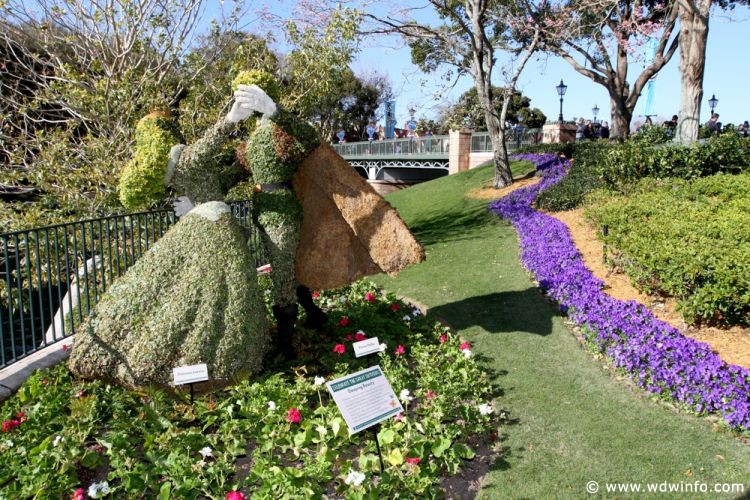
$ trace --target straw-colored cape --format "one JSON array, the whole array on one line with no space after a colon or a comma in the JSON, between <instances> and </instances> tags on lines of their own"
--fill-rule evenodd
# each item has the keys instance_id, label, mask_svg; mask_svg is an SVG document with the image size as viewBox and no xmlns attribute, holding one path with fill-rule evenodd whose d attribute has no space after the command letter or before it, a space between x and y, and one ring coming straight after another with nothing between
<instances>
[{"instance_id":1,"label":"straw-colored cape","mask_svg":"<svg viewBox=\"0 0 750 500\"><path fill-rule=\"evenodd\" d=\"M293 187L302 206L303 217L295 266L297 280L311 289L328 289L347 285L364 276L385 272L391 275L399 272L407 266L424 260L424 251L404 223L394 208L379 195L356 171L327 144L322 144L311 153L300 166L293 179Z\"/></svg>"}]
</instances>

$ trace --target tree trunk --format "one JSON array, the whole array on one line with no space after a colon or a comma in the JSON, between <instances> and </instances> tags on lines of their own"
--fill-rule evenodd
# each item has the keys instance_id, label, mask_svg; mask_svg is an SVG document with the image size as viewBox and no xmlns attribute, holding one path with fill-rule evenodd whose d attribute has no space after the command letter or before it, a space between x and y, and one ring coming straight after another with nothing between
<instances>
[{"instance_id":1,"label":"tree trunk","mask_svg":"<svg viewBox=\"0 0 750 500\"><path fill-rule=\"evenodd\" d=\"M610 135L613 138L621 141L627 139L630 129L630 125L632 118L632 114L633 110L627 106L624 98L620 98L616 95L610 95L611 116Z\"/></svg>"},{"instance_id":2,"label":"tree trunk","mask_svg":"<svg viewBox=\"0 0 750 500\"><path fill-rule=\"evenodd\" d=\"M695 142L698 138L700 123L700 112L703 95L703 82L705 66L705 55L708 33L708 18L711 0L678 0L680 27L679 39L680 53L681 95L677 127L675 138L678 142L685 143Z\"/></svg>"}]
</instances>

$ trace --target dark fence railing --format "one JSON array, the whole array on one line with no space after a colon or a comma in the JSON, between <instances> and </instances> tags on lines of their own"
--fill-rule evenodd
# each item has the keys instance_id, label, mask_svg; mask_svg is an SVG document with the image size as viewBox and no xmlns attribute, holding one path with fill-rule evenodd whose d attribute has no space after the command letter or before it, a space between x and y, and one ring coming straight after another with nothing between
<instances>
[{"instance_id":1,"label":"dark fence railing","mask_svg":"<svg viewBox=\"0 0 750 500\"><path fill-rule=\"evenodd\" d=\"M392 156L409 155L447 157L449 152L449 136L427 136L415 138L408 138L336 144L332 147L344 158L357 158L371 156Z\"/></svg>"},{"instance_id":2,"label":"dark fence railing","mask_svg":"<svg viewBox=\"0 0 750 500\"><path fill-rule=\"evenodd\" d=\"M141 257L178 220L171 209L113 216L0 234L0 370L42 348L71 336L111 284ZM249 245L257 267L265 260L258 232L253 225L249 202L235 202L230 204L233 214L249 232Z\"/></svg>"},{"instance_id":3,"label":"dark fence railing","mask_svg":"<svg viewBox=\"0 0 750 500\"><path fill-rule=\"evenodd\" d=\"M519 128L521 129L506 129L506 146L508 150L514 150L524 146L536 144L541 142L540 129ZM471 140L471 152L493 152L494 149L488 132L473 132Z\"/></svg>"}]
</instances>

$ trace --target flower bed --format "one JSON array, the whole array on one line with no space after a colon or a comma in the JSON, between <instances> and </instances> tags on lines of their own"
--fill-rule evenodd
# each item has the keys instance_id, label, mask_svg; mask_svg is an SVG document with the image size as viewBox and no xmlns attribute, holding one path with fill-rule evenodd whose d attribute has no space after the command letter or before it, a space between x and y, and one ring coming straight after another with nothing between
<instances>
[{"instance_id":1,"label":"flower bed","mask_svg":"<svg viewBox=\"0 0 750 500\"><path fill-rule=\"evenodd\" d=\"M528 154L515 157L533 162L543 178L538 184L520 189L490 204L490 210L511 222L517 230L520 240L522 264L533 274L539 285L581 329L583 337L593 351L604 354L611 360L615 368L624 370L640 386L650 392L678 403L683 407L699 414L719 414L733 429L750 431L750 370L727 364L704 343L682 336L675 328L655 318L647 308L637 302L616 300L602 291L603 283L586 268L563 223L531 208L537 194L560 181L570 168L567 161L553 155Z\"/></svg>"},{"instance_id":2,"label":"flower bed","mask_svg":"<svg viewBox=\"0 0 750 500\"><path fill-rule=\"evenodd\" d=\"M381 293L369 282L359 282L347 289L315 295L315 300L329 311L329 323L326 333L306 331L300 347L300 362L290 373L275 369L251 381L240 381L228 389L201 396L191 405L186 397L155 389L133 392L98 381L84 382L73 379L64 365L36 372L0 409L0 498L29 498L38 495L57 498L223 498L239 500L251 495L255 498L318 498L326 495L341 498L442 497L442 480L456 472L481 449L485 457L496 436L497 416L492 407L491 383L479 367L470 345L441 324L431 322L405 302ZM406 411L375 427L385 467L382 473L372 430L350 436L343 418L327 392L325 382L373 365L380 365ZM356 359L351 342L377 336L382 352Z\"/></svg>"}]
</instances>

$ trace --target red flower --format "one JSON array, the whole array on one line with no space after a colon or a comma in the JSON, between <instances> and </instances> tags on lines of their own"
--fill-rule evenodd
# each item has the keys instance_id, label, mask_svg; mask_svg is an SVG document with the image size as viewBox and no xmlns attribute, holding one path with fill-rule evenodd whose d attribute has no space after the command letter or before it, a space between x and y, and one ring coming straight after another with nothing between
<instances>
[{"instance_id":1,"label":"red flower","mask_svg":"<svg viewBox=\"0 0 750 500\"><path fill-rule=\"evenodd\" d=\"M447 342L448 338L446 334L444 334L439 337L439 340L441 344Z\"/></svg>"},{"instance_id":2,"label":"red flower","mask_svg":"<svg viewBox=\"0 0 750 500\"><path fill-rule=\"evenodd\" d=\"M316 299L320 297L320 293L316 291L313 291L312 294L312 298Z\"/></svg>"},{"instance_id":3,"label":"red flower","mask_svg":"<svg viewBox=\"0 0 750 500\"><path fill-rule=\"evenodd\" d=\"M460 350L466 350L471 348L471 344L468 342L464 342L460 344Z\"/></svg>"},{"instance_id":4,"label":"red flower","mask_svg":"<svg viewBox=\"0 0 750 500\"><path fill-rule=\"evenodd\" d=\"M65 352L69 351L70 350L70 346L67 344L63 344L62 346L62 350Z\"/></svg>"},{"instance_id":5,"label":"red flower","mask_svg":"<svg viewBox=\"0 0 750 500\"><path fill-rule=\"evenodd\" d=\"M228 492L225 496L226 500L245 500L245 496L242 492L236 491L232 491Z\"/></svg>"},{"instance_id":6,"label":"red flower","mask_svg":"<svg viewBox=\"0 0 750 500\"><path fill-rule=\"evenodd\" d=\"M24 412L21 411L16 414L16 418L21 422L24 422L27 418Z\"/></svg>"},{"instance_id":7,"label":"red flower","mask_svg":"<svg viewBox=\"0 0 750 500\"><path fill-rule=\"evenodd\" d=\"M346 340L351 342L352 341L354 340L354 336L353 338L352 334L348 334L345 338Z\"/></svg>"},{"instance_id":8,"label":"red flower","mask_svg":"<svg viewBox=\"0 0 750 500\"><path fill-rule=\"evenodd\" d=\"M350 321L348 317L346 316L345 316L341 318L338 324L341 327L345 327L349 325Z\"/></svg>"},{"instance_id":9,"label":"red flower","mask_svg":"<svg viewBox=\"0 0 750 500\"><path fill-rule=\"evenodd\" d=\"M44 379L41 381L42 385L46 385L45 386L49 384L49 380L48 379Z\"/></svg>"},{"instance_id":10,"label":"red flower","mask_svg":"<svg viewBox=\"0 0 750 500\"><path fill-rule=\"evenodd\" d=\"M432 390L428 390L426 393L426 398L429 399L433 399L436 395Z\"/></svg>"},{"instance_id":11,"label":"red flower","mask_svg":"<svg viewBox=\"0 0 750 500\"><path fill-rule=\"evenodd\" d=\"M370 292L367 292L364 297L364 298L367 302L371 302L375 301L376 298L374 294Z\"/></svg>"},{"instance_id":12,"label":"red flower","mask_svg":"<svg viewBox=\"0 0 750 500\"><path fill-rule=\"evenodd\" d=\"M85 498L84 489L79 487L75 490L71 496L71 500L84 500Z\"/></svg>"},{"instance_id":13,"label":"red flower","mask_svg":"<svg viewBox=\"0 0 750 500\"><path fill-rule=\"evenodd\" d=\"M287 414L285 418L288 422L293 423L299 423L301 418L301 415L298 409L297 409L293 407L289 409Z\"/></svg>"},{"instance_id":14,"label":"red flower","mask_svg":"<svg viewBox=\"0 0 750 500\"><path fill-rule=\"evenodd\" d=\"M344 354L346 350L346 346L343 344L336 344L333 349L333 352L338 353L336 354L342 355Z\"/></svg>"},{"instance_id":15,"label":"red flower","mask_svg":"<svg viewBox=\"0 0 750 500\"><path fill-rule=\"evenodd\" d=\"M390 309L395 312L399 310L400 310L400 306L398 303L394 303L390 305Z\"/></svg>"},{"instance_id":16,"label":"red flower","mask_svg":"<svg viewBox=\"0 0 750 500\"><path fill-rule=\"evenodd\" d=\"M8 432L13 429L13 427L11 421L3 421L2 424L1 430L3 433Z\"/></svg>"},{"instance_id":17,"label":"red flower","mask_svg":"<svg viewBox=\"0 0 750 500\"><path fill-rule=\"evenodd\" d=\"M410 465L417 465L420 463L421 459L418 457L407 457L406 459L406 463Z\"/></svg>"},{"instance_id":18,"label":"red flower","mask_svg":"<svg viewBox=\"0 0 750 500\"><path fill-rule=\"evenodd\" d=\"M396 349L394 353L398 356L405 354L406 350L404 346L399 344Z\"/></svg>"},{"instance_id":19,"label":"red flower","mask_svg":"<svg viewBox=\"0 0 750 500\"><path fill-rule=\"evenodd\" d=\"M354 339L357 341L361 341L366 339L367 338L365 334L362 332L360 331L356 333Z\"/></svg>"}]
</instances>

